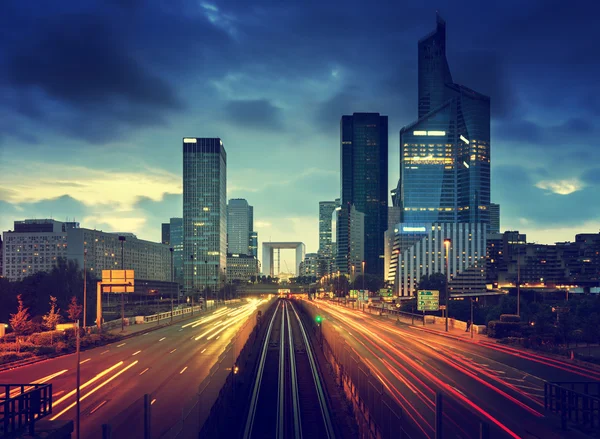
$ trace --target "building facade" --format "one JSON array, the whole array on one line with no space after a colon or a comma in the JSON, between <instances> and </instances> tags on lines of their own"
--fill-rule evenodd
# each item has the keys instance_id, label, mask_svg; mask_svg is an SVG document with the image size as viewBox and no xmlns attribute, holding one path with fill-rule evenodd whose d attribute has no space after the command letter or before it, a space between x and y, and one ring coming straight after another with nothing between
<instances>
[{"instance_id":1,"label":"building facade","mask_svg":"<svg viewBox=\"0 0 600 439\"><path fill-rule=\"evenodd\" d=\"M362 273L363 263L366 259L365 254L365 243L366 235L365 231L366 215L358 211L355 206L351 205L342 206L337 212L336 228L337 236L336 242L337 250L336 269L342 274L358 274ZM365 265L369 262L365 262Z\"/></svg>"},{"instance_id":2,"label":"building facade","mask_svg":"<svg viewBox=\"0 0 600 439\"><path fill-rule=\"evenodd\" d=\"M228 253L248 255L252 255L252 237L254 225L253 224L253 207L248 204L247 200L243 199L230 199L227 208L228 221L227 224L227 243Z\"/></svg>"},{"instance_id":3,"label":"building facade","mask_svg":"<svg viewBox=\"0 0 600 439\"><path fill-rule=\"evenodd\" d=\"M169 228L170 232L170 247L173 248L173 280L178 283L181 288L184 283L184 258L183 235L183 218L170 218Z\"/></svg>"},{"instance_id":4,"label":"building facade","mask_svg":"<svg viewBox=\"0 0 600 439\"><path fill-rule=\"evenodd\" d=\"M366 272L383 278L384 266L384 235L387 228L388 206L388 118L377 113L355 113L351 116L347 115L342 116L340 124L341 194L341 205L349 213L349 206L354 206L357 211L364 214L364 259L366 263ZM340 236L347 235L342 239L348 242L349 231L346 227L349 223L345 221L337 225L338 241L338 269L344 269L343 259L347 258L348 252L345 248L340 249Z\"/></svg>"},{"instance_id":5,"label":"building facade","mask_svg":"<svg viewBox=\"0 0 600 439\"><path fill-rule=\"evenodd\" d=\"M419 222L490 223L490 98L453 82L446 56L446 23L438 14L436 29L418 42L418 113L419 119L411 124L402 128L400 132L400 176L394 203L402 208L402 219L404 223Z\"/></svg>"},{"instance_id":6,"label":"building facade","mask_svg":"<svg viewBox=\"0 0 600 439\"><path fill-rule=\"evenodd\" d=\"M250 256L252 256L256 258L258 257L258 232L254 231L252 231L250 235Z\"/></svg>"},{"instance_id":7,"label":"building facade","mask_svg":"<svg viewBox=\"0 0 600 439\"><path fill-rule=\"evenodd\" d=\"M500 205L495 203L490 203L489 211L490 213L490 224L489 233L500 233Z\"/></svg>"},{"instance_id":8,"label":"building facade","mask_svg":"<svg viewBox=\"0 0 600 439\"><path fill-rule=\"evenodd\" d=\"M419 282L423 276L438 273L446 274L446 257L444 245L444 239L451 239L448 260L448 268L451 278L450 287L454 289L454 293L467 292L485 292L486 237L487 231L487 223L400 223L394 228L395 236L393 253L394 257L391 264L389 278L393 280L394 291L400 296L412 296L417 290Z\"/></svg>"},{"instance_id":9,"label":"building facade","mask_svg":"<svg viewBox=\"0 0 600 439\"><path fill-rule=\"evenodd\" d=\"M338 198L336 201L319 201L319 245L318 254L324 257L333 257L332 244L332 217L333 213L340 202Z\"/></svg>"},{"instance_id":10,"label":"building facade","mask_svg":"<svg viewBox=\"0 0 600 439\"><path fill-rule=\"evenodd\" d=\"M319 262L320 258L318 253L307 253L300 267L300 276L304 276L317 277L319 270Z\"/></svg>"},{"instance_id":11,"label":"building facade","mask_svg":"<svg viewBox=\"0 0 600 439\"><path fill-rule=\"evenodd\" d=\"M218 138L183 138L183 209L184 287L186 294L196 293L207 287L214 291L220 289L227 266L227 210L226 187L227 182L226 171L227 156L222 140Z\"/></svg>"},{"instance_id":12,"label":"building facade","mask_svg":"<svg viewBox=\"0 0 600 439\"><path fill-rule=\"evenodd\" d=\"M251 281L253 276L255 277L260 274L259 260L251 255L237 254L227 254L227 282L235 282L246 283Z\"/></svg>"},{"instance_id":13,"label":"building facade","mask_svg":"<svg viewBox=\"0 0 600 439\"><path fill-rule=\"evenodd\" d=\"M121 243L119 236L126 236L123 246L123 256L125 269L134 269L136 279L140 279L169 282L171 278L170 250L167 245L138 239L132 234L120 234L82 228L76 223L65 223L47 220L35 220L15 221L15 231L4 232L4 257L9 263L5 265L4 276L12 281L18 281L39 271L50 272L60 258L75 261L80 268L84 268L84 251L86 254L85 266L89 275L101 279L102 270L122 270Z\"/></svg>"},{"instance_id":14,"label":"building facade","mask_svg":"<svg viewBox=\"0 0 600 439\"><path fill-rule=\"evenodd\" d=\"M170 223L162 223L161 226L161 243L166 245L170 245L171 238L170 237Z\"/></svg>"}]
</instances>

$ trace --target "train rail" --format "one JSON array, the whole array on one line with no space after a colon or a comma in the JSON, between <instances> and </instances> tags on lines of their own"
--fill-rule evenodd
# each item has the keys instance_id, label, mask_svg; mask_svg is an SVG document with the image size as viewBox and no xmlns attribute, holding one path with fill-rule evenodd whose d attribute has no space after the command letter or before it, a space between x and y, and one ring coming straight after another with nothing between
<instances>
[{"instance_id":1,"label":"train rail","mask_svg":"<svg viewBox=\"0 0 600 439\"><path fill-rule=\"evenodd\" d=\"M280 300L269 324L259 358L259 362L250 400L249 408L243 435L244 439L268 438L293 438L297 439L314 437L334 439L335 435L324 388L310 341L302 321L291 300Z\"/></svg>"}]
</instances>

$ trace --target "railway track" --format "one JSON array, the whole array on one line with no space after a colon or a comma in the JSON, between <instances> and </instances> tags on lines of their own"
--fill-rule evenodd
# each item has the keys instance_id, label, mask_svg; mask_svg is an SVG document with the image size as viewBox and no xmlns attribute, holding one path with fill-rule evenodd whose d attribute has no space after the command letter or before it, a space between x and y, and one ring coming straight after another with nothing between
<instances>
[{"instance_id":1,"label":"railway track","mask_svg":"<svg viewBox=\"0 0 600 439\"><path fill-rule=\"evenodd\" d=\"M247 439L270 438L325 438L334 439L335 435L322 381L317 367L316 360L306 331L292 301L280 300L269 324L259 358L259 362L251 396L243 437Z\"/></svg>"}]
</instances>

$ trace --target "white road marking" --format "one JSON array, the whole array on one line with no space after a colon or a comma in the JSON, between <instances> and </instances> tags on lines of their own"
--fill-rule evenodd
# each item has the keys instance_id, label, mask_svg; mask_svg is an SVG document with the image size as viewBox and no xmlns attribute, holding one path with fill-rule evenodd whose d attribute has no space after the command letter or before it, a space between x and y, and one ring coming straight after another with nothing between
<instances>
[{"instance_id":1,"label":"white road marking","mask_svg":"<svg viewBox=\"0 0 600 439\"><path fill-rule=\"evenodd\" d=\"M95 412L108 402L109 401L105 400L93 409L90 412L90 414L93 414Z\"/></svg>"},{"instance_id":2,"label":"white road marking","mask_svg":"<svg viewBox=\"0 0 600 439\"><path fill-rule=\"evenodd\" d=\"M146 369L142 371L139 375L141 376L142 375L150 369L148 368L146 368Z\"/></svg>"},{"instance_id":3,"label":"white road marking","mask_svg":"<svg viewBox=\"0 0 600 439\"><path fill-rule=\"evenodd\" d=\"M176 348L171 351L170 350L170 354L176 351Z\"/></svg>"},{"instance_id":4,"label":"white road marking","mask_svg":"<svg viewBox=\"0 0 600 439\"><path fill-rule=\"evenodd\" d=\"M180 374L183 374L188 367L187 366L183 368L180 372Z\"/></svg>"},{"instance_id":5,"label":"white road marking","mask_svg":"<svg viewBox=\"0 0 600 439\"><path fill-rule=\"evenodd\" d=\"M201 353L201 354L205 352L206 350L206 348L202 350Z\"/></svg>"},{"instance_id":6,"label":"white road marking","mask_svg":"<svg viewBox=\"0 0 600 439\"><path fill-rule=\"evenodd\" d=\"M132 354L132 356L134 356L142 352L140 351L142 350L138 350L138 351Z\"/></svg>"},{"instance_id":7,"label":"white road marking","mask_svg":"<svg viewBox=\"0 0 600 439\"><path fill-rule=\"evenodd\" d=\"M167 337L162 337L164 338L159 339L159 342L165 340L166 338Z\"/></svg>"},{"instance_id":8,"label":"white road marking","mask_svg":"<svg viewBox=\"0 0 600 439\"><path fill-rule=\"evenodd\" d=\"M80 362L80 365L85 363L91 360L91 358L89 358Z\"/></svg>"},{"instance_id":9,"label":"white road marking","mask_svg":"<svg viewBox=\"0 0 600 439\"><path fill-rule=\"evenodd\" d=\"M117 345L117 348L124 346L126 343L122 343L122 344Z\"/></svg>"},{"instance_id":10,"label":"white road marking","mask_svg":"<svg viewBox=\"0 0 600 439\"><path fill-rule=\"evenodd\" d=\"M109 350L107 350L103 352L99 355L103 355L105 353L109 352Z\"/></svg>"}]
</instances>

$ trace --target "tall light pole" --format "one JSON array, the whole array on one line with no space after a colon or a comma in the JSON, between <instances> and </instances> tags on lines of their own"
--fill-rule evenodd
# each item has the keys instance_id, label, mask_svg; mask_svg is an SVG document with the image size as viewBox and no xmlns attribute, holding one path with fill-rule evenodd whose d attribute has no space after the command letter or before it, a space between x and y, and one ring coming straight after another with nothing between
<instances>
[{"instance_id":1,"label":"tall light pole","mask_svg":"<svg viewBox=\"0 0 600 439\"><path fill-rule=\"evenodd\" d=\"M195 285L194 278L194 254L190 255L191 265L191 277L192 283L191 302L191 314L193 317L193 308L194 304L193 302Z\"/></svg>"},{"instance_id":2,"label":"tall light pole","mask_svg":"<svg viewBox=\"0 0 600 439\"><path fill-rule=\"evenodd\" d=\"M520 315L520 248L518 243L517 244L517 315L521 316ZM518 242L518 238L517 237L517 242Z\"/></svg>"},{"instance_id":3,"label":"tall light pole","mask_svg":"<svg viewBox=\"0 0 600 439\"><path fill-rule=\"evenodd\" d=\"M445 255L445 265L447 280L446 284L445 299L445 307L446 305L445 314L446 312L445 329L447 333L449 330L449 284L450 280L449 263L449 251L451 244L451 239L444 239Z\"/></svg>"},{"instance_id":4,"label":"tall light pole","mask_svg":"<svg viewBox=\"0 0 600 439\"><path fill-rule=\"evenodd\" d=\"M171 283L174 283L174 277L173 260L174 248L169 248L171 257ZM173 289L172 291L173 286L172 284L171 289L171 324L173 321Z\"/></svg>"},{"instance_id":5,"label":"tall light pole","mask_svg":"<svg viewBox=\"0 0 600 439\"><path fill-rule=\"evenodd\" d=\"M363 260L362 263L362 280L363 286L362 284L363 293L364 295L365 283L365 273L366 261Z\"/></svg>"},{"instance_id":6,"label":"tall light pole","mask_svg":"<svg viewBox=\"0 0 600 439\"><path fill-rule=\"evenodd\" d=\"M121 235L120 237L119 235L119 240L121 243L121 269L125 271L124 264L124 242L126 241L126 237ZM122 328L122 333L124 330L124 292L122 292L121 295L121 308Z\"/></svg>"},{"instance_id":7,"label":"tall light pole","mask_svg":"<svg viewBox=\"0 0 600 439\"><path fill-rule=\"evenodd\" d=\"M87 249L84 249L83 267L84 271L84 275L83 296L83 326L85 330L86 324L87 302L87 274L86 263Z\"/></svg>"}]
</instances>

